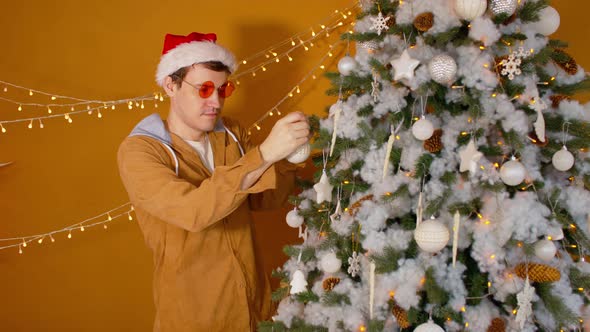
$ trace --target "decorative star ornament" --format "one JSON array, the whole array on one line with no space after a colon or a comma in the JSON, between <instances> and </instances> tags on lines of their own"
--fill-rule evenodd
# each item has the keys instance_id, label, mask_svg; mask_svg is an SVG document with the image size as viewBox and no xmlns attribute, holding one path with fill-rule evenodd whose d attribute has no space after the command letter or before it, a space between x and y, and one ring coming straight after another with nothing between
<instances>
[{"instance_id":1,"label":"decorative star ornament","mask_svg":"<svg viewBox=\"0 0 590 332\"><path fill-rule=\"evenodd\" d=\"M411 80L414 76L414 71L420 63L420 61L415 59L411 58L406 48L399 59L395 59L390 62L393 67L395 72L394 76L394 80L398 80L405 79Z\"/></svg>"},{"instance_id":2,"label":"decorative star ornament","mask_svg":"<svg viewBox=\"0 0 590 332\"><path fill-rule=\"evenodd\" d=\"M484 155L478 151L475 145L474 140L470 140L469 144L462 150L459 153L461 161L460 164L460 172L470 171L471 173L475 173L477 166L477 161Z\"/></svg>"},{"instance_id":3,"label":"decorative star ornament","mask_svg":"<svg viewBox=\"0 0 590 332\"><path fill-rule=\"evenodd\" d=\"M392 18L390 17L384 17L380 11L375 19L371 17L370 19L372 22L372 26L369 28L372 30L376 30L379 36L383 30L388 30L389 28L387 24L387 22Z\"/></svg>"},{"instance_id":4,"label":"decorative star ornament","mask_svg":"<svg viewBox=\"0 0 590 332\"><path fill-rule=\"evenodd\" d=\"M313 187L317 194L316 197L316 202L319 204L325 201L330 202L331 202L332 198L331 191L332 193L333 187L330 183L327 175L324 168L322 175L319 182L313 186Z\"/></svg>"}]
</instances>

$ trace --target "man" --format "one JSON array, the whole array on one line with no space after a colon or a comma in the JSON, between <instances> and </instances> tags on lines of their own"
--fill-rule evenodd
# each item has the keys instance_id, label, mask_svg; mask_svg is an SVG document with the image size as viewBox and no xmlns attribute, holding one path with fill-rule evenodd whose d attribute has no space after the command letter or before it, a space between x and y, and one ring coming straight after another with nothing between
<instances>
[{"instance_id":1,"label":"man","mask_svg":"<svg viewBox=\"0 0 590 332\"><path fill-rule=\"evenodd\" d=\"M234 123L220 117L221 108L234 89L228 77L236 68L234 56L226 49L216 44L216 35L193 33L187 36L167 35L156 79L170 99L170 108L166 123L156 113L142 120L120 146L118 156L120 175L136 212L146 243L153 252L155 266L153 286L156 311L154 331L254 331L258 321L270 318L270 288L260 262L256 259L250 209L276 207L283 203L293 188L295 166L282 160L308 140L309 124L302 113L292 113L277 121L267 138L258 146L251 145L245 132Z\"/></svg>"}]
</instances>

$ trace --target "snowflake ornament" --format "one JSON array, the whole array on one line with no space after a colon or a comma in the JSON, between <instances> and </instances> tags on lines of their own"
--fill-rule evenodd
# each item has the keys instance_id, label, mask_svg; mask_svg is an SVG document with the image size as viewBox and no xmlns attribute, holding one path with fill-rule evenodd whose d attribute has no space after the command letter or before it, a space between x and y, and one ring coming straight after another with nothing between
<instances>
[{"instance_id":1,"label":"snowflake ornament","mask_svg":"<svg viewBox=\"0 0 590 332\"><path fill-rule=\"evenodd\" d=\"M372 26L369 28L372 30L376 30L379 36L383 30L388 30L389 28L387 24L387 22L392 18L390 17L384 17L380 11L375 19L371 17L370 19L372 22Z\"/></svg>"},{"instance_id":2,"label":"snowflake ornament","mask_svg":"<svg viewBox=\"0 0 590 332\"><path fill-rule=\"evenodd\" d=\"M354 277L359 274L360 270L360 255L359 257L356 251L354 251L351 257L349 257L348 261L349 265L348 272L352 277Z\"/></svg>"},{"instance_id":3,"label":"snowflake ornament","mask_svg":"<svg viewBox=\"0 0 590 332\"><path fill-rule=\"evenodd\" d=\"M508 76L509 80L513 80L515 77L515 75L520 75L522 72L520 68L521 62L522 64L522 59L526 58L529 55L525 52L523 47L519 47L517 51L514 51L509 55L507 60L502 60L501 64L502 66L501 75Z\"/></svg>"}]
</instances>

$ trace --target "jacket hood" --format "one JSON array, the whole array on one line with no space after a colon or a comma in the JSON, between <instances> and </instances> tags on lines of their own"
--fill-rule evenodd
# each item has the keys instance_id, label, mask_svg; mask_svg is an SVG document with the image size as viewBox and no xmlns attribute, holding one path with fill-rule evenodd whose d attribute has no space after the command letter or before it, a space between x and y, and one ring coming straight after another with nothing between
<instances>
[{"instance_id":1,"label":"jacket hood","mask_svg":"<svg viewBox=\"0 0 590 332\"><path fill-rule=\"evenodd\" d=\"M172 145L172 141L170 133L167 129L166 126L158 113L155 113L148 116L139 122L131 132L129 136L146 136L151 137L158 140L167 145ZM219 118L215 126L214 131L226 131L221 118Z\"/></svg>"}]
</instances>

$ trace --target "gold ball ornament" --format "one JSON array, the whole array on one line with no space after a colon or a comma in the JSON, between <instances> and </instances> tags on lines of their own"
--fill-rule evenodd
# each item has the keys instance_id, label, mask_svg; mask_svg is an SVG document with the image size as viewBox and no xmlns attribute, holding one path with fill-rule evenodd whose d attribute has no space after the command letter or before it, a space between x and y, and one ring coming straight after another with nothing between
<instances>
[{"instance_id":1,"label":"gold ball ornament","mask_svg":"<svg viewBox=\"0 0 590 332\"><path fill-rule=\"evenodd\" d=\"M414 238L421 249L430 253L436 253L443 249L447 244L450 237L450 233L447 227L441 222L436 219L430 219L421 222L414 231Z\"/></svg>"}]
</instances>

